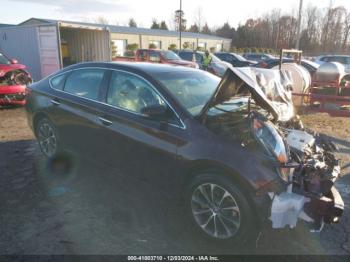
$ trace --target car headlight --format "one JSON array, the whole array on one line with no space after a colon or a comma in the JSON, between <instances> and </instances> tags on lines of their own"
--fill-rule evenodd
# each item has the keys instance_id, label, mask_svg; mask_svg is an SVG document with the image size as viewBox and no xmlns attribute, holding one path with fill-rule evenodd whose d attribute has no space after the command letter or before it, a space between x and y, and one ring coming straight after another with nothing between
<instances>
[{"instance_id":1,"label":"car headlight","mask_svg":"<svg viewBox=\"0 0 350 262\"><path fill-rule=\"evenodd\" d=\"M270 123L261 121L262 120L254 119L253 122L253 126L254 132L257 138L265 148L275 156L280 163L285 164L288 162L288 159L286 147L284 142L282 138L274 126Z\"/></svg>"}]
</instances>

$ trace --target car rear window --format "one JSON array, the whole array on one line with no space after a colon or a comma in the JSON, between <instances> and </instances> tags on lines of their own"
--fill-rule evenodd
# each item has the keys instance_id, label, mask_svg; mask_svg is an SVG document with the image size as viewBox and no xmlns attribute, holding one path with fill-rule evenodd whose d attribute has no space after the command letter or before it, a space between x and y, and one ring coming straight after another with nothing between
<instances>
[{"instance_id":1,"label":"car rear window","mask_svg":"<svg viewBox=\"0 0 350 262\"><path fill-rule=\"evenodd\" d=\"M10 62L4 55L0 53L0 64L10 64Z\"/></svg>"},{"instance_id":2,"label":"car rear window","mask_svg":"<svg viewBox=\"0 0 350 262\"><path fill-rule=\"evenodd\" d=\"M182 59L189 61L192 61L193 59L193 53L191 52L180 52L179 55Z\"/></svg>"}]
</instances>

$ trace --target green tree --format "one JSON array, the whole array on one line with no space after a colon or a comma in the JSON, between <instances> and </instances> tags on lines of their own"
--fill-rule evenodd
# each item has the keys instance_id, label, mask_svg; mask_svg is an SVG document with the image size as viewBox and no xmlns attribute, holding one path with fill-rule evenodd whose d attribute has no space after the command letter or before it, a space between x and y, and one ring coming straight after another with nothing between
<instances>
[{"instance_id":1,"label":"green tree","mask_svg":"<svg viewBox=\"0 0 350 262\"><path fill-rule=\"evenodd\" d=\"M167 25L165 21L161 21L160 25L160 29L164 30L168 30L168 29Z\"/></svg>"},{"instance_id":2,"label":"green tree","mask_svg":"<svg viewBox=\"0 0 350 262\"><path fill-rule=\"evenodd\" d=\"M191 26L188 31L190 32L199 33L199 31L200 31L198 26L195 24L191 25Z\"/></svg>"},{"instance_id":3,"label":"green tree","mask_svg":"<svg viewBox=\"0 0 350 262\"><path fill-rule=\"evenodd\" d=\"M128 23L129 27L137 27L137 24L135 20L133 19L135 18L130 18Z\"/></svg>"},{"instance_id":4,"label":"green tree","mask_svg":"<svg viewBox=\"0 0 350 262\"><path fill-rule=\"evenodd\" d=\"M183 44L183 48L186 49L190 48L190 46L191 46L189 42L184 42Z\"/></svg>"},{"instance_id":5,"label":"green tree","mask_svg":"<svg viewBox=\"0 0 350 262\"><path fill-rule=\"evenodd\" d=\"M132 44L128 44L126 48L127 49L127 53L126 51L125 54L127 56L133 56L135 55L135 51L138 49L138 44L134 43Z\"/></svg>"},{"instance_id":6,"label":"green tree","mask_svg":"<svg viewBox=\"0 0 350 262\"><path fill-rule=\"evenodd\" d=\"M177 49L177 45L175 44L170 44L168 48L168 50L176 50Z\"/></svg>"},{"instance_id":7,"label":"green tree","mask_svg":"<svg viewBox=\"0 0 350 262\"><path fill-rule=\"evenodd\" d=\"M150 43L149 45L149 49L157 49L157 47L154 43Z\"/></svg>"},{"instance_id":8,"label":"green tree","mask_svg":"<svg viewBox=\"0 0 350 262\"><path fill-rule=\"evenodd\" d=\"M246 47L244 49L243 47L243 52L246 53L250 53L251 51L251 49Z\"/></svg>"},{"instance_id":9,"label":"green tree","mask_svg":"<svg viewBox=\"0 0 350 262\"><path fill-rule=\"evenodd\" d=\"M201 33L206 34L212 34L212 32L209 27L207 23L204 24L206 25L204 25L202 30Z\"/></svg>"},{"instance_id":10,"label":"green tree","mask_svg":"<svg viewBox=\"0 0 350 262\"><path fill-rule=\"evenodd\" d=\"M112 58L115 58L117 55L117 48L113 41L111 41L111 54Z\"/></svg>"},{"instance_id":11,"label":"green tree","mask_svg":"<svg viewBox=\"0 0 350 262\"><path fill-rule=\"evenodd\" d=\"M160 25L155 18L154 20L153 18L152 22L151 29L160 29Z\"/></svg>"},{"instance_id":12,"label":"green tree","mask_svg":"<svg viewBox=\"0 0 350 262\"><path fill-rule=\"evenodd\" d=\"M238 51L238 49L234 46L230 48L230 52L235 53L239 52Z\"/></svg>"}]
</instances>

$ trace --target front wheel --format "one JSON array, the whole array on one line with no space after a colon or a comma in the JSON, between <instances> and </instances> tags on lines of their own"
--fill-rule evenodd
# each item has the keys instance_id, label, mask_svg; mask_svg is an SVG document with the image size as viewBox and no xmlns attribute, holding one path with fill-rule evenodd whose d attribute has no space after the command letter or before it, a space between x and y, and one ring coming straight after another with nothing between
<instances>
[{"instance_id":1,"label":"front wheel","mask_svg":"<svg viewBox=\"0 0 350 262\"><path fill-rule=\"evenodd\" d=\"M186 200L187 212L194 225L193 226L201 235L212 241L219 241L232 242L248 240L256 233L256 225L254 217L254 213L249 204L247 197L239 187L229 179L218 174L202 174L195 177L188 190Z\"/></svg>"},{"instance_id":2,"label":"front wheel","mask_svg":"<svg viewBox=\"0 0 350 262\"><path fill-rule=\"evenodd\" d=\"M59 147L58 136L55 128L51 121L45 118L44 118L39 121L37 125L36 124L35 132L41 151L47 158L51 158L57 155Z\"/></svg>"}]
</instances>

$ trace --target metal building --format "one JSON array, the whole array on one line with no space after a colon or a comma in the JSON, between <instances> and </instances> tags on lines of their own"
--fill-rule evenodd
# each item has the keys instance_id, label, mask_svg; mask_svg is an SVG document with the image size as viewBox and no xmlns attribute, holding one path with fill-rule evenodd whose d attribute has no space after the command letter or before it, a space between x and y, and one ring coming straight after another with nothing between
<instances>
[{"instance_id":1,"label":"metal building","mask_svg":"<svg viewBox=\"0 0 350 262\"><path fill-rule=\"evenodd\" d=\"M6 26L0 27L0 50L10 57L16 59L27 66L35 81L39 80L48 75L68 65L80 62L91 61L110 61L112 57L112 44L116 50L113 55L123 56L129 44L136 44L140 48L148 48L151 43L159 49L167 49L172 44L178 47L179 41L179 34L175 31L149 29L78 22L46 19L31 18L23 22L16 26ZM229 48L231 44L231 39L227 39L215 36L188 32L182 32L182 43L186 43L186 47L195 49L199 47L206 49L211 49L218 51Z\"/></svg>"}]
</instances>

